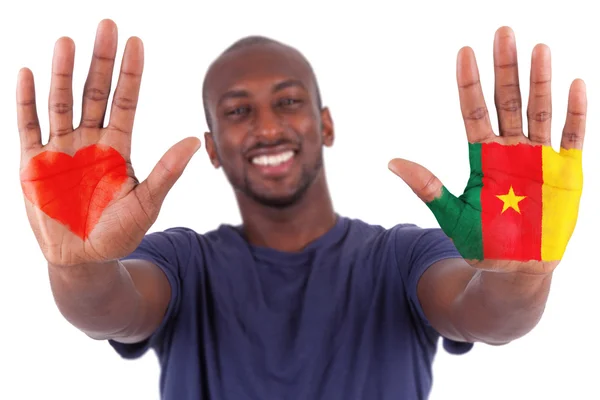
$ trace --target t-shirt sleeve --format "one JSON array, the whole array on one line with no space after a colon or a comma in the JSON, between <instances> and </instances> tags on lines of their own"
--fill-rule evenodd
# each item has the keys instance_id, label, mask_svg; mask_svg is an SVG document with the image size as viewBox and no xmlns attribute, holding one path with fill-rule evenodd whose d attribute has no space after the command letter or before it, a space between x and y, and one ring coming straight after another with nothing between
<instances>
[{"instance_id":1,"label":"t-shirt sleeve","mask_svg":"<svg viewBox=\"0 0 600 400\"><path fill-rule=\"evenodd\" d=\"M137 259L151 262L160 268L165 275L170 285L171 295L168 307L159 326L151 336L142 342L126 344L112 340L108 342L121 357L128 359L133 359L141 357L150 349L160 351L163 342L169 333L170 323L177 314L180 306L184 269L188 262L191 252L190 243L193 232L185 228L173 228L164 231L147 234L134 252L121 260L128 260Z\"/></svg>"},{"instance_id":2,"label":"t-shirt sleeve","mask_svg":"<svg viewBox=\"0 0 600 400\"><path fill-rule=\"evenodd\" d=\"M460 254L448 236L440 228L423 228L413 225L399 225L394 228L396 232L396 253L401 274L406 286L406 291L413 311L428 329L433 330L424 312L417 294L417 288L419 280L423 274L430 266L439 261L451 258L463 258ZM443 345L446 351L453 354L459 354L466 353L473 347L473 343L459 342L443 337Z\"/></svg>"}]
</instances>

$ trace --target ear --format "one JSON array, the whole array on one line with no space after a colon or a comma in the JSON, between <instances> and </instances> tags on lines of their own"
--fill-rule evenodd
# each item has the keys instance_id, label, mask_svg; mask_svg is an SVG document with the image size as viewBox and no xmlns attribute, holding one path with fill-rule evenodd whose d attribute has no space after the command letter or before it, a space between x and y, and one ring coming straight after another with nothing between
<instances>
[{"instance_id":1,"label":"ear","mask_svg":"<svg viewBox=\"0 0 600 400\"><path fill-rule=\"evenodd\" d=\"M206 151L212 164L215 168L219 168L220 164L213 136L211 132L205 132L204 137L205 141L205 145Z\"/></svg>"},{"instance_id":2,"label":"ear","mask_svg":"<svg viewBox=\"0 0 600 400\"><path fill-rule=\"evenodd\" d=\"M323 142L325 146L330 147L332 146L335 139L333 122L328 108L324 107L321 112L322 128L322 132Z\"/></svg>"}]
</instances>

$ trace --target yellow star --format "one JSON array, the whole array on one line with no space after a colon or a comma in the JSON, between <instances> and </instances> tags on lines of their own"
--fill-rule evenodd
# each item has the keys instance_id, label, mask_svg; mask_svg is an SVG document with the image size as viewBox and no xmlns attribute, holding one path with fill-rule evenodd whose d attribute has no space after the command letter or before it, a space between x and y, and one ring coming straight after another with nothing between
<instances>
[{"instance_id":1,"label":"yellow star","mask_svg":"<svg viewBox=\"0 0 600 400\"><path fill-rule=\"evenodd\" d=\"M518 204L521 201L527 197L525 196L516 196L514 192L512 185L509 190L508 194L504 195L497 195L498 198L504 202L503 208L501 213L504 213L508 208L512 208L520 214L520 210Z\"/></svg>"}]
</instances>

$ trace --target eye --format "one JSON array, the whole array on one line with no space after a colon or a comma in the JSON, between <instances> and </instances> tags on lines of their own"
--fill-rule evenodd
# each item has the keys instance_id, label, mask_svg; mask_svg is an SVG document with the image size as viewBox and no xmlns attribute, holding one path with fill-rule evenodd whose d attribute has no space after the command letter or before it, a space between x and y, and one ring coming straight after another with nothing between
<instances>
[{"instance_id":1,"label":"eye","mask_svg":"<svg viewBox=\"0 0 600 400\"><path fill-rule=\"evenodd\" d=\"M250 108L246 106L241 106L226 111L224 115L229 116L237 117L245 115L250 112Z\"/></svg>"},{"instance_id":2,"label":"eye","mask_svg":"<svg viewBox=\"0 0 600 400\"><path fill-rule=\"evenodd\" d=\"M299 106L302 102L302 101L298 99L289 98L285 98L278 101L278 105L284 107L295 107Z\"/></svg>"}]
</instances>

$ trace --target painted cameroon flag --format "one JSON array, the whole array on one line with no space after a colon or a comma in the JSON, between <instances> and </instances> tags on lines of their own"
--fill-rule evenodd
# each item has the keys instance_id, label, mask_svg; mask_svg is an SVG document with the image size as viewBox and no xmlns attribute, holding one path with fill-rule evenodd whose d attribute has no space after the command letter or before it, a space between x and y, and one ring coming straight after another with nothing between
<instances>
[{"instance_id":1,"label":"painted cameroon flag","mask_svg":"<svg viewBox=\"0 0 600 400\"><path fill-rule=\"evenodd\" d=\"M471 175L464 193L459 197L455 197L443 186L441 196L426 204L434 214L442 229L453 241L456 247L465 259L478 260L488 259L526 261L560 261L576 225L583 182L581 150L561 148L559 153L550 146L525 144L507 145L497 143L473 144L469 143Z\"/></svg>"}]
</instances>

